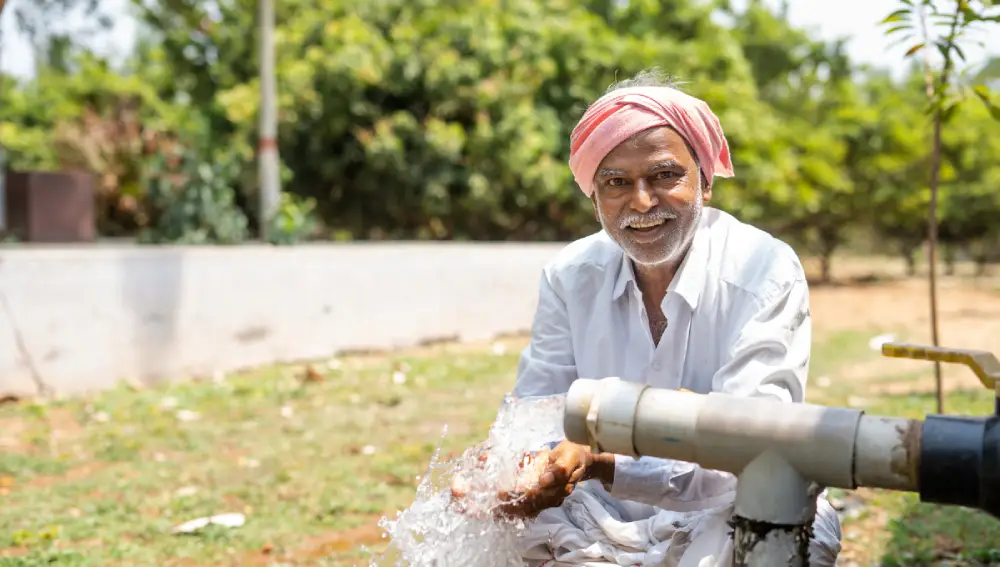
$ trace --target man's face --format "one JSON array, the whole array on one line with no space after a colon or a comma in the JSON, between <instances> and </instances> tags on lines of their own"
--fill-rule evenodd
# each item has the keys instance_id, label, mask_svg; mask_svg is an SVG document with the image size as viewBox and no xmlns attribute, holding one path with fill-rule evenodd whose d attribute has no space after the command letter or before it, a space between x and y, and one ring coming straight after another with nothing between
<instances>
[{"instance_id":1,"label":"man's face","mask_svg":"<svg viewBox=\"0 0 1000 567\"><path fill-rule=\"evenodd\" d=\"M595 180L596 188L592 195L597 215L604 229L632 260L642 265L652 266L679 260L687 249L697 227L703 207L711 198L711 187L703 188L702 177L696 158L683 138L673 128L661 127L645 131L622 143L610 152L599 165Z\"/></svg>"}]
</instances>

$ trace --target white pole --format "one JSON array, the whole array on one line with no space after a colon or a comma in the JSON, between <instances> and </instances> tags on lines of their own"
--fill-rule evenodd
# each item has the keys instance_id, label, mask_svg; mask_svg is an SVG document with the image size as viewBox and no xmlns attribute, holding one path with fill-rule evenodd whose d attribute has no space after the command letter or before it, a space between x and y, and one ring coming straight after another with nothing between
<instances>
[{"instance_id":1,"label":"white pole","mask_svg":"<svg viewBox=\"0 0 1000 567\"><path fill-rule=\"evenodd\" d=\"M275 18L273 0L259 0L260 16L260 97L258 162L259 170L259 218L261 239L265 241L269 239L269 225L277 210L280 197L279 158L277 143L277 92L275 70L274 33Z\"/></svg>"},{"instance_id":2,"label":"white pole","mask_svg":"<svg viewBox=\"0 0 1000 567\"><path fill-rule=\"evenodd\" d=\"M6 229L6 211L5 182L6 176L5 151L2 145L0 145L0 234ZM2 9L2 0L0 0L0 9Z\"/></svg>"}]
</instances>

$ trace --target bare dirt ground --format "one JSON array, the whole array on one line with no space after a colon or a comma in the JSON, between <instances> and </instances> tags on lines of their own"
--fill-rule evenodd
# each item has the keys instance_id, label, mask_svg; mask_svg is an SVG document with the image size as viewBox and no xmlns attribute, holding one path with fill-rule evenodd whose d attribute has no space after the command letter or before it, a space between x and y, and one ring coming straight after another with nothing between
<instances>
[{"instance_id":1,"label":"bare dirt ground","mask_svg":"<svg viewBox=\"0 0 1000 567\"><path fill-rule=\"evenodd\" d=\"M813 285L811 289L811 303L815 336L820 340L826 335L839 332L868 332L873 337L884 334L904 342L931 345L929 287L926 275L909 278L902 277L902 266L890 259L884 262L862 259L843 263L838 272L843 280L877 280L872 283ZM958 265L957 276L941 276L938 282L938 304L939 342L943 347L984 350L1000 354L1000 278L992 277L975 278L970 276L971 266ZM897 394L926 391L928 383L916 384L905 376L929 371L929 362L879 358L859 363L839 373L841 379L847 378L868 382L874 393ZM942 374L946 390L975 387L979 383L971 371L962 366L944 365ZM901 376L901 380L886 380L893 376Z\"/></svg>"}]
</instances>

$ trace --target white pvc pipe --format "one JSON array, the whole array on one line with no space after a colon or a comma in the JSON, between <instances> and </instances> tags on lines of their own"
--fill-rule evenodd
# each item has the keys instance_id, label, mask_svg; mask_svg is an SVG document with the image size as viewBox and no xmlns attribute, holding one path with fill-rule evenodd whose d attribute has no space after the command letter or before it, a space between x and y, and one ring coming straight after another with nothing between
<instances>
[{"instance_id":1,"label":"white pvc pipe","mask_svg":"<svg viewBox=\"0 0 1000 567\"><path fill-rule=\"evenodd\" d=\"M706 395L651 388L645 385L608 378L604 380L576 380L568 391L564 427L567 439L603 451L635 456L649 456L687 461L709 468L740 474L749 463L766 451L775 451L803 477L825 486L852 489L861 486L916 491L920 439L920 421L864 415L863 411L806 404L789 404L767 399L739 397L715 393Z\"/></svg>"},{"instance_id":2,"label":"white pvc pipe","mask_svg":"<svg viewBox=\"0 0 1000 567\"><path fill-rule=\"evenodd\" d=\"M734 534L734 567L806 567L811 526L816 512L816 497L812 484L806 479L776 451L768 450L753 459L739 475L733 520Z\"/></svg>"}]
</instances>

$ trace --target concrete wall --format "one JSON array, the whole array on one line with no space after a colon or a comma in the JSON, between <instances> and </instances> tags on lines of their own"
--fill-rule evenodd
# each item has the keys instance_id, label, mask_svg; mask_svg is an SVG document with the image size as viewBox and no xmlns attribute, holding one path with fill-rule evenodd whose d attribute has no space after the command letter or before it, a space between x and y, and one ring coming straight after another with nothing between
<instances>
[{"instance_id":1,"label":"concrete wall","mask_svg":"<svg viewBox=\"0 0 1000 567\"><path fill-rule=\"evenodd\" d=\"M405 346L440 338L478 339L530 329L541 269L563 244L495 244L395 243L377 244L312 245L296 247L135 247L131 246L39 247L0 249L0 394L33 395L43 386L58 394L72 394L111 386L122 380L146 382L200 376L279 361L325 358L343 350Z\"/></svg>"}]
</instances>

